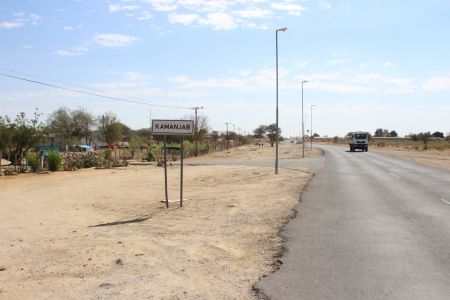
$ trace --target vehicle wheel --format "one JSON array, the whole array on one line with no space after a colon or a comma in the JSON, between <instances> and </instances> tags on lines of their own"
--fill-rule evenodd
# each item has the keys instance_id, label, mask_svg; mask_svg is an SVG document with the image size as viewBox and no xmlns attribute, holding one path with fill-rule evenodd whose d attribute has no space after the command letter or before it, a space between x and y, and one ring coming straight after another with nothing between
<instances>
[{"instance_id":1,"label":"vehicle wheel","mask_svg":"<svg viewBox=\"0 0 450 300\"><path fill-rule=\"evenodd\" d=\"M365 152L368 152L368 147L366 147Z\"/></svg>"},{"instance_id":2,"label":"vehicle wheel","mask_svg":"<svg viewBox=\"0 0 450 300\"><path fill-rule=\"evenodd\" d=\"M353 152L353 149L354 148L350 147L350 152Z\"/></svg>"}]
</instances>

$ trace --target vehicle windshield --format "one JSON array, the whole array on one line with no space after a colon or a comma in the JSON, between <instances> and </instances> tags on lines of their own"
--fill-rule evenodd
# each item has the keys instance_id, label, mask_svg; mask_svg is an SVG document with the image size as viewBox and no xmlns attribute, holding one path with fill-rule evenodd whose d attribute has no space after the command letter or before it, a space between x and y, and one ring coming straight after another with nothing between
<instances>
[{"instance_id":1,"label":"vehicle windshield","mask_svg":"<svg viewBox=\"0 0 450 300\"><path fill-rule=\"evenodd\" d=\"M366 139L366 134L356 134L353 136L357 139Z\"/></svg>"}]
</instances>

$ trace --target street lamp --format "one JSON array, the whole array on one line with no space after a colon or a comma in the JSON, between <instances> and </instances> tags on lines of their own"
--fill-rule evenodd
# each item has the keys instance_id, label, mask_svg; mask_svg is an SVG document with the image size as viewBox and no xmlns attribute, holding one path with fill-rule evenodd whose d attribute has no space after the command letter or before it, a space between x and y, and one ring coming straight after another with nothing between
<instances>
[{"instance_id":1,"label":"street lamp","mask_svg":"<svg viewBox=\"0 0 450 300\"><path fill-rule=\"evenodd\" d=\"M282 28L280 28L276 30L276 129L276 136L275 140L276 146L275 170L275 174L278 174L278 159L279 147L278 143L279 139L278 112L278 33L279 31L284 32L288 31L286 27Z\"/></svg>"},{"instance_id":2,"label":"street lamp","mask_svg":"<svg viewBox=\"0 0 450 300\"><path fill-rule=\"evenodd\" d=\"M194 135L195 143L195 155L197 158L198 154L198 125L197 112L199 109L203 109L205 107L194 107L190 108L195 110L195 131Z\"/></svg>"},{"instance_id":3,"label":"street lamp","mask_svg":"<svg viewBox=\"0 0 450 300\"><path fill-rule=\"evenodd\" d=\"M310 130L311 128L310 135L310 141L311 149L312 151L313 139L314 137L312 125L313 123L313 117L312 110L313 112L312 108L317 105L311 105L311 125Z\"/></svg>"},{"instance_id":4,"label":"street lamp","mask_svg":"<svg viewBox=\"0 0 450 300\"><path fill-rule=\"evenodd\" d=\"M226 147L227 151L229 148L228 139L229 139L228 136L229 132L228 134L228 126L232 123L227 122L225 123L226 127Z\"/></svg>"},{"instance_id":5,"label":"street lamp","mask_svg":"<svg viewBox=\"0 0 450 300\"><path fill-rule=\"evenodd\" d=\"M303 87L304 83L308 82L309 81L305 80L301 82L302 92L302 158L304 158L304 149L305 151L304 142L305 142L304 135L304 109L303 92Z\"/></svg>"}]
</instances>

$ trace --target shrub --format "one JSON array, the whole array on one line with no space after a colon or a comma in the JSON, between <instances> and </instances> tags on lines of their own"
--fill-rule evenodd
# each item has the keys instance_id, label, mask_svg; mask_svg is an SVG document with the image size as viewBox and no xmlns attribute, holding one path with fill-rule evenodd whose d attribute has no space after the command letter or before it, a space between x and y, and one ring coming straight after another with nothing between
<instances>
[{"instance_id":1,"label":"shrub","mask_svg":"<svg viewBox=\"0 0 450 300\"><path fill-rule=\"evenodd\" d=\"M89 153L83 157L83 167L86 168L91 168L95 166L96 166L98 158L97 160L97 158L93 152L91 152Z\"/></svg>"},{"instance_id":2,"label":"shrub","mask_svg":"<svg viewBox=\"0 0 450 300\"><path fill-rule=\"evenodd\" d=\"M112 154L111 150L107 149L104 151L104 156L105 160L112 160Z\"/></svg>"},{"instance_id":3,"label":"shrub","mask_svg":"<svg viewBox=\"0 0 450 300\"><path fill-rule=\"evenodd\" d=\"M50 151L48 155L48 166L50 171L58 171L61 169L62 159L59 152L54 151Z\"/></svg>"},{"instance_id":4,"label":"shrub","mask_svg":"<svg viewBox=\"0 0 450 300\"><path fill-rule=\"evenodd\" d=\"M146 157L147 161L151 162L156 160L155 159L151 151L149 151L147 155L147 159Z\"/></svg>"},{"instance_id":5,"label":"shrub","mask_svg":"<svg viewBox=\"0 0 450 300\"><path fill-rule=\"evenodd\" d=\"M26 157L28 166L31 168L32 172L36 172L38 170L39 166L39 159L36 153L30 153L32 152L28 153Z\"/></svg>"}]
</instances>

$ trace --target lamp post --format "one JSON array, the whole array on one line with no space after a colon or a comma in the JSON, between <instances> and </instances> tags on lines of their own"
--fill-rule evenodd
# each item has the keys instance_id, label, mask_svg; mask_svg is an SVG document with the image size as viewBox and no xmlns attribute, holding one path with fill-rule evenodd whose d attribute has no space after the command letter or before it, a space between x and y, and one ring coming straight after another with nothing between
<instances>
[{"instance_id":1,"label":"lamp post","mask_svg":"<svg viewBox=\"0 0 450 300\"><path fill-rule=\"evenodd\" d=\"M284 28L280 28L276 30L276 129L276 135L275 139L276 147L275 170L275 174L278 174L278 161L279 147L278 143L279 139L279 135L278 108L278 33L279 31L286 32L287 28L285 26Z\"/></svg>"},{"instance_id":2,"label":"lamp post","mask_svg":"<svg viewBox=\"0 0 450 300\"><path fill-rule=\"evenodd\" d=\"M194 136L195 142L195 155L197 158L198 154L198 125L197 112L199 109L203 109L203 107L193 107L192 109L196 110L195 111L195 132Z\"/></svg>"},{"instance_id":3,"label":"lamp post","mask_svg":"<svg viewBox=\"0 0 450 300\"><path fill-rule=\"evenodd\" d=\"M225 123L226 127L226 147L227 151L229 149L228 138L228 126L232 123L227 122Z\"/></svg>"},{"instance_id":4,"label":"lamp post","mask_svg":"<svg viewBox=\"0 0 450 300\"><path fill-rule=\"evenodd\" d=\"M303 87L304 83L308 82L309 81L305 80L301 82L302 92L302 110L301 108L302 114L302 158L304 158L304 149L305 151L304 142L305 142L304 135L304 109L303 92Z\"/></svg>"},{"instance_id":5,"label":"lamp post","mask_svg":"<svg viewBox=\"0 0 450 300\"><path fill-rule=\"evenodd\" d=\"M313 140L314 136L312 124L313 124L313 116L312 112L313 112L312 108L317 105L311 105L311 124L310 131L311 129L310 133L311 137L310 135L310 141L311 149L312 151Z\"/></svg>"}]
</instances>

